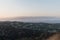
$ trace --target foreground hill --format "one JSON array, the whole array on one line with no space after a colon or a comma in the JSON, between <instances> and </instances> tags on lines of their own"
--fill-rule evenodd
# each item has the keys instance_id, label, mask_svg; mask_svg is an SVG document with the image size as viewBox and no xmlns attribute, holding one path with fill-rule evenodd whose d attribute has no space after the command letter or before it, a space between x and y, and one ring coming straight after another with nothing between
<instances>
[{"instance_id":1,"label":"foreground hill","mask_svg":"<svg viewBox=\"0 0 60 40\"><path fill-rule=\"evenodd\" d=\"M4 22L0 22L0 40L44 40L53 35L54 33L59 32L60 32L60 24L58 24L60 23L56 24L42 23L31 23L17 22L18 21L10 22L12 21L8 22L10 21L6 21ZM58 26L58 27L57 28L57 26Z\"/></svg>"}]
</instances>

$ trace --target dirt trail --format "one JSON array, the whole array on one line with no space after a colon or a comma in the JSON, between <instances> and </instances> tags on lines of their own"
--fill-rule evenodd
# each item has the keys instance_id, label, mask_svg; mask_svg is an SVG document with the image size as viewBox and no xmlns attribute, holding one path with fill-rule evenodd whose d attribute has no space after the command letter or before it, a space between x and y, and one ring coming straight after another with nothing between
<instances>
[{"instance_id":1,"label":"dirt trail","mask_svg":"<svg viewBox=\"0 0 60 40\"><path fill-rule=\"evenodd\" d=\"M48 38L47 40L60 40L60 33L55 33L55 34Z\"/></svg>"}]
</instances>

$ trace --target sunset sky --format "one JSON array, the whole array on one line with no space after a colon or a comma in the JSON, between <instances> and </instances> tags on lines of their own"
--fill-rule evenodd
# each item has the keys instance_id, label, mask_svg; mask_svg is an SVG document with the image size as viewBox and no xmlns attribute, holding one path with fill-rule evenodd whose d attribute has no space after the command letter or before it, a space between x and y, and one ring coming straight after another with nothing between
<instances>
[{"instance_id":1,"label":"sunset sky","mask_svg":"<svg viewBox=\"0 0 60 40\"><path fill-rule=\"evenodd\" d=\"M25 16L53 16L60 17L60 0L0 0L0 18L12 17Z\"/></svg>"}]
</instances>

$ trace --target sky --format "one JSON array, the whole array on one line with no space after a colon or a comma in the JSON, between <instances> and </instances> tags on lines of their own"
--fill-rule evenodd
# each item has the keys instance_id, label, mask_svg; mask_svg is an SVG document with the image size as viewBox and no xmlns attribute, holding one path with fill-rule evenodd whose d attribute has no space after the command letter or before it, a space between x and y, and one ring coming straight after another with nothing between
<instances>
[{"instance_id":1,"label":"sky","mask_svg":"<svg viewBox=\"0 0 60 40\"><path fill-rule=\"evenodd\" d=\"M0 18L13 17L17 17L20 16L18 17L23 16L49 16L60 17L60 0L0 0Z\"/></svg>"}]
</instances>

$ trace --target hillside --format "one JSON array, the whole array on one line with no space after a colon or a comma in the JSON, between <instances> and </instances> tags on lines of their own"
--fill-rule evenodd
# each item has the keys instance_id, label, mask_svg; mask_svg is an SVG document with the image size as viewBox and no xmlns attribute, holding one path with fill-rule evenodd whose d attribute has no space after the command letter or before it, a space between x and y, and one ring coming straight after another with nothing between
<instances>
[{"instance_id":1,"label":"hillside","mask_svg":"<svg viewBox=\"0 0 60 40\"><path fill-rule=\"evenodd\" d=\"M0 40L43 40L44 38L44 40L53 35L54 33L59 32L60 32L60 23L56 24L42 23L27 23L14 21L13 22L9 21L4 21L6 22L0 22ZM58 26L58 27L57 28L57 26Z\"/></svg>"}]
</instances>

